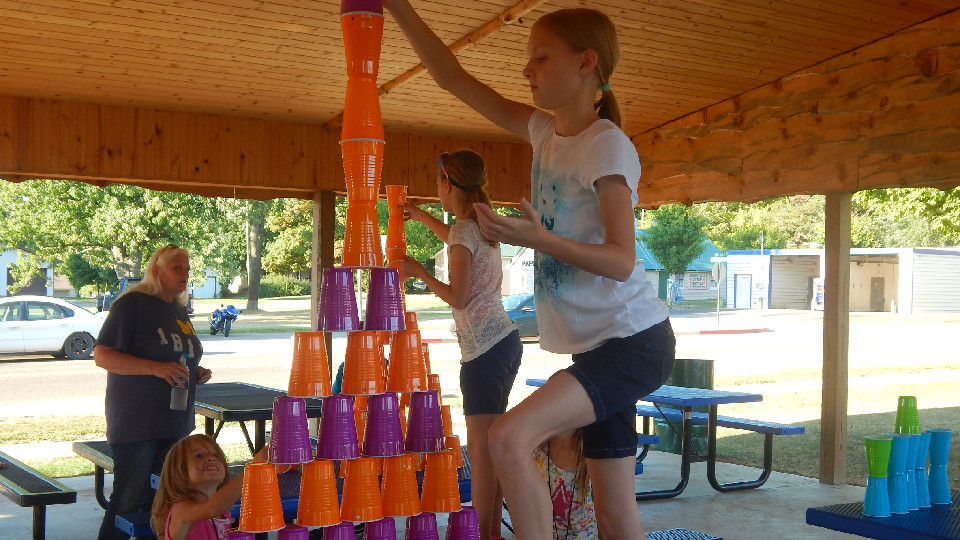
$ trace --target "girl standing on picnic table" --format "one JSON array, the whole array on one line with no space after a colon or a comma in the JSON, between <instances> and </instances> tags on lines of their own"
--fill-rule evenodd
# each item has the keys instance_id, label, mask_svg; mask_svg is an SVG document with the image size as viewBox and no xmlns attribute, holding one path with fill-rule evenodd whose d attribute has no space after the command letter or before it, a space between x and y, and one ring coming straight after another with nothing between
<instances>
[{"instance_id":1,"label":"girl standing on picnic table","mask_svg":"<svg viewBox=\"0 0 960 540\"><path fill-rule=\"evenodd\" d=\"M499 537L501 532L502 492L495 474L487 440L489 428L506 410L510 392L521 363L522 347L517 327L508 317L501 302L502 271L499 244L484 237L476 220L476 206L489 206L490 200L484 189L487 182L487 172L482 157L469 149L442 153L438 159L437 190L444 211L452 212L456 218L454 225L448 225L413 205L401 206L406 218L421 222L449 246L448 283L443 283L430 274L421 264L408 257L401 262L401 270L405 275L420 278L442 300L451 305L461 352L460 382L467 432L467 451L471 466L471 493L478 516L480 538Z\"/></svg>"},{"instance_id":2,"label":"girl standing on picnic table","mask_svg":"<svg viewBox=\"0 0 960 540\"><path fill-rule=\"evenodd\" d=\"M619 113L609 80L620 56L614 25L605 15L593 9L566 9L544 15L532 26L527 45L528 61L523 71L536 107L507 99L463 70L456 57L419 17L407 0L383 0L383 5L392 15L435 81L481 115L533 145L532 186L533 203L521 201L525 215L519 219L500 216L484 205L476 205L479 224L486 238L535 249L535 293L541 347L551 352L572 354L573 364L497 420L490 429L490 447L519 540L552 537L550 498L533 458L535 448L550 437L583 426L584 453L593 487L600 536L624 540L643 538L634 492L634 458L636 450L636 401L659 387L672 371L676 341L665 309L635 255L635 218L640 167L635 147L619 127Z\"/></svg>"}]
</instances>

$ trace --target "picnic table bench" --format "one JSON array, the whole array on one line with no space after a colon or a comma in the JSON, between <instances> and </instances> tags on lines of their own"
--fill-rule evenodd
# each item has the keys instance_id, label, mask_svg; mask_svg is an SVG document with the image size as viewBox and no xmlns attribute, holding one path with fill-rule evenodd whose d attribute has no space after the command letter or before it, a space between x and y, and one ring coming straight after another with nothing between
<instances>
[{"instance_id":1,"label":"picnic table bench","mask_svg":"<svg viewBox=\"0 0 960 540\"><path fill-rule=\"evenodd\" d=\"M716 414L716 425L711 428L721 427L756 432L764 435L763 466L760 476L755 480L724 483L719 483L715 476L715 461L716 455L715 438L712 438L706 459L708 466L708 479L714 489L723 492L754 488L764 484L772 471L773 435L789 435L806 433L804 426L726 416ZM649 431L649 419L654 418L683 423L685 412L677 409L640 404L636 406L637 415L644 418L643 425L644 434ZM692 425L710 425L710 414L690 411L689 413Z\"/></svg>"},{"instance_id":2,"label":"picnic table bench","mask_svg":"<svg viewBox=\"0 0 960 540\"><path fill-rule=\"evenodd\" d=\"M45 540L45 531L46 506L52 504L66 504L75 503L77 499L77 492L0 451L0 492L20 507L32 507L33 513L32 536L33 540Z\"/></svg>"}]
</instances>

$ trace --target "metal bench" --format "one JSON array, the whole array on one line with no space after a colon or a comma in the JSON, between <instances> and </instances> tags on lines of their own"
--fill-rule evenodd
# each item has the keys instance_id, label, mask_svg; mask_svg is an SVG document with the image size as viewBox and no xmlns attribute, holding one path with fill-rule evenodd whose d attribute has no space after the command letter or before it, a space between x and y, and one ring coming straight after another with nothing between
<instances>
[{"instance_id":1,"label":"metal bench","mask_svg":"<svg viewBox=\"0 0 960 540\"><path fill-rule=\"evenodd\" d=\"M713 472L707 475L713 488L722 492L739 490L758 487L764 484L772 471L773 435L790 435L806 433L803 426L717 415L717 426L734 429L756 432L764 435L763 468L758 480L724 483L715 481ZM665 419L669 422L683 422L683 414L682 410L646 405L636 405L637 415L644 417L644 432L649 431L649 418L655 418ZM709 425L709 413L692 412L692 424L697 425ZM715 461L708 458L708 465L712 465Z\"/></svg>"},{"instance_id":2,"label":"metal bench","mask_svg":"<svg viewBox=\"0 0 960 540\"><path fill-rule=\"evenodd\" d=\"M104 440L97 440L93 441L79 441L72 443L73 452L91 461L94 465L94 490L96 499L101 508L106 510L109 502L105 495L105 483L104 478L105 472L112 472L114 467L111 446Z\"/></svg>"},{"instance_id":3,"label":"metal bench","mask_svg":"<svg viewBox=\"0 0 960 540\"><path fill-rule=\"evenodd\" d=\"M0 451L0 492L20 507L33 507L32 539L37 540L45 540L45 531L46 505L55 504L68 504L77 502L77 495L76 491L60 483Z\"/></svg>"}]
</instances>

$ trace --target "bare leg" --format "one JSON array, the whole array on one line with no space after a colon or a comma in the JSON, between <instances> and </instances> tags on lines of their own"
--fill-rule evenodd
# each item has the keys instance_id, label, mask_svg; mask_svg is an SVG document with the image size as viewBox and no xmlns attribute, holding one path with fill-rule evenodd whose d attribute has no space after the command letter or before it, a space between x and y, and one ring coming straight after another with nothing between
<instances>
[{"instance_id":1,"label":"bare leg","mask_svg":"<svg viewBox=\"0 0 960 540\"><path fill-rule=\"evenodd\" d=\"M499 535L502 510L502 497L490 454L488 443L488 429L500 415L492 414L482 414L465 416L467 431L467 450L471 468L471 496L473 505L477 511L478 515L480 538L486 540L493 534Z\"/></svg>"},{"instance_id":2,"label":"bare leg","mask_svg":"<svg viewBox=\"0 0 960 540\"><path fill-rule=\"evenodd\" d=\"M490 427L489 438L490 450L510 512L517 540L540 540L552 538L552 507L547 486L536 464L534 457L535 448L542 442L555 435L596 421L593 406L586 392L573 376L565 372L561 372L501 417Z\"/></svg>"},{"instance_id":3,"label":"bare leg","mask_svg":"<svg viewBox=\"0 0 960 540\"><path fill-rule=\"evenodd\" d=\"M592 485L598 529L601 538L611 538L627 540L639 540L645 538L635 499L634 483L635 473L635 457L629 456L624 458L598 459L586 459L588 474Z\"/></svg>"}]
</instances>

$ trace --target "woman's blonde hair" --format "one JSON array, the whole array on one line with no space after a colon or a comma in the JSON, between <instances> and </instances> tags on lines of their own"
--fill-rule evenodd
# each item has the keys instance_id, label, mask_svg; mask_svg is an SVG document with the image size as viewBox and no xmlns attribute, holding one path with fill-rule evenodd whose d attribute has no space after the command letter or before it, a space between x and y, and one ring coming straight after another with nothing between
<instances>
[{"instance_id":1,"label":"woman's blonde hair","mask_svg":"<svg viewBox=\"0 0 960 540\"><path fill-rule=\"evenodd\" d=\"M188 252L179 246L171 243L160 248L151 256L144 272L142 281L127 290L123 294L135 291L156 296L162 292L162 286L159 280L157 273L160 267L164 267L173 257L179 254L185 255L189 258ZM187 306L188 302L188 292L184 291L175 297L175 301L182 306Z\"/></svg>"},{"instance_id":2,"label":"woman's blonde hair","mask_svg":"<svg viewBox=\"0 0 960 540\"><path fill-rule=\"evenodd\" d=\"M555 11L545 15L536 21L535 26L540 26L563 40L573 51L580 52L591 49L597 53L598 60L596 71L599 81L598 89L601 93L600 99L594 105L600 117L610 120L619 127L621 123L620 111L614 94L610 87L610 79L619 61L620 51L615 27L610 19L604 14L597 10L585 8L572 8Z\"/></svg>"},{"instance_id":3,"label":"woman's blonde hair","mask_svg":"<svg viewBox=\"0 0 960 540\"><path fill-rule=\"evenodd\" d=\"M475 203L481 203L491 207L491 200L485 190L487 183L487 172L483 158L477 153L468 149L462 149L451 153L443 152L437 162L441 176L447 180L454 188L460 190L464 196L465 208L465 217L469 219L476 219ZM497 242L488 241L491 246L496 246Z\"/></svg>"},{"instance_id":4,"label":"woman's blonde hair","mask_svg":"<svg viewBox=\"0 0 960 540\"><path fill-rule=\"evenodd\" d=\"M165 538L164 532L167 516L172 506L176 503L183 500L203 501L206 497L203 493L191 487L189 478L190 448L195 442L203 445L214 454L225 472L223 480L217 489L224 486L230 479L229 471L225 456L222 450L213 438L205 434L192 434L180 440L173 445L165 458L151 513L151 525L159 538Z\"/></svg>"}]
</instances>

